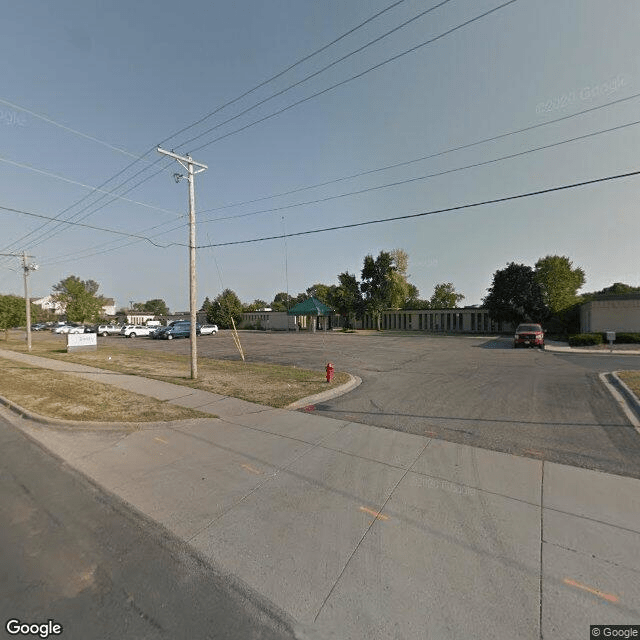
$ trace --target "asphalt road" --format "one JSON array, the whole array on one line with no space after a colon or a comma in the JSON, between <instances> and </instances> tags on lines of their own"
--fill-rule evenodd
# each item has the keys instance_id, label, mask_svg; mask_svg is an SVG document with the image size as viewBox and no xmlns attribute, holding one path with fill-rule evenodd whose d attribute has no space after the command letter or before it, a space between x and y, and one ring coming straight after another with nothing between
<instances>
[{"instance_id":1,"label":"asphalt road","mask_svg":"<svg viewBox=\"0 0 640 640\"><path fill-rule=\"evenodd\" d=\"M0 417L0 607L1 637L25 637L8 634L5 624L11 619L30 624L52 622L62 625L62 634L48 636L87 640L110 638L175 640L196 638L271 639L293 638L286 622L271 605L231 578L218 575L190 549L160 526L136 513L119 500L106 494L36 445Z\"/></svg>"},{"instance_id":2,"label":"asphalt road","mask_svg":"<svg viewBox=\"0 0 640 640\"><path fill-rule=\"evenodd\" d=\"M319 414L421 435L430 435L445 440L639 478L640 437L597 377L599 372L640 368L640 357L614 354L563 354L537 350L513 349L510 338L426 336L422 334L344 334L336 332L311 334L242 332L241 338L248 360L294 365L314 369L323 369L329 360L339 369L362 377L363 385L347 395L317 405L312 409ZM229 332L221 332L216 336L203 336L198 341L200 357L240 359ZM189 341L157 341L142 339L99 338L137 347L189 354Z\"/></svg>"}]
</instances>

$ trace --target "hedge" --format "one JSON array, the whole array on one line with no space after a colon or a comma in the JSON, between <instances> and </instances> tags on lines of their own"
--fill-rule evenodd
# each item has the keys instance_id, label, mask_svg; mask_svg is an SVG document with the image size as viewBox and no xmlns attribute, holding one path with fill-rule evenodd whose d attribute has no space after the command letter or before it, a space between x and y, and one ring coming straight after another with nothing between
<instances>
[{"instance_id":1,"label":"hedge","mask_svg":"<svg viewBox=\"0 0 640 640\"><path fill-rule=\"evenodd\" d=\"M640 333L616 333L616 338L615 343L624 344L631 344L640 343ZM606 340L606 333L603 338Z\"/></svg>"},{"instance_id":2,"label":"hedge","mask_svg":"<svg viewBox=\"0 0 640 640\"><path fill-rule=\"evenodd\" d=\"M603 335L599 333L587 333L583 334L578 334L569 336L568 341L570 346L583 346L598 345L603 343Z\"/></svg>"}]
</instances>

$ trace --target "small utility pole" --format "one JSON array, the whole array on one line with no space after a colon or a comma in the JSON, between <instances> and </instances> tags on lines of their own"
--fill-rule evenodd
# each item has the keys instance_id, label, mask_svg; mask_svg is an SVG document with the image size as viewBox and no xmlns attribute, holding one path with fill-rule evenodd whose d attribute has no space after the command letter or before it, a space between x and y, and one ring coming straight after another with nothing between
<instances>
[{"instance_id":1,"label":"small utility pole","mask_svg":"<svg viewBox=\"0 0 640 640\"><path fill-rule=\"evenodd\" d=\"M183 177L189 181L189 222L190 226L189 243L190 265L190 316L191 378L197 380L197 338L196 334L197 316L197 303L196 294L197 290L196 271L195 198L194 179L195 175L208 169L207 165L195 162L189 155L181 156L158 147L157 151L162 154L176 159L187 172L187 176L177 173L173 175L177 184ZM194 171L194 166L200 167Z\"/></svg>"},{"instance_id":2,"label":"small utility pole","mask_svg":"<svg viewBox=\"0 0 640 640\"><path fill-rule=\"evenodd\" d=\"M28 351L30 352L32 348L31 333L31 316L28 280L29 272L34 271L38 269L38 265L34 263L27 264L27 258L32 258L33 256L28 256L24 250L22 254L9 253L5 254L0 254L2 256L22 257L22 262L24 282L24 290L26 313L26 338Z\"/></svg>"}]
</instances>

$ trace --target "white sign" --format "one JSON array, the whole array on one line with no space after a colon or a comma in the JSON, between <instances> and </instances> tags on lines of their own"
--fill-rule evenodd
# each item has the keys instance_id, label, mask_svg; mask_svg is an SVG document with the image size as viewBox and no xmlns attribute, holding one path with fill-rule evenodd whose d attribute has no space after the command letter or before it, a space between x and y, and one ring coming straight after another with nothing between
<instances>
[{"instance_id":1,"label":"white sign","mask_svg":"<svg viewBox=\"0 0 640 640\"><path fill-rule=\"evenodd\" d=\"M82 334L67 334L67 350L80 347L86 347L97 348L97 333L84 333Z\"/></svg>"},{"instance_id":2,"label":"white sign","mask_svg":"<svg viewBox=\"0 0 640 640\"><path fill-rule=\"evenodd\" d=\"M607 341L612 342L616 340L616 332L614 331L606 331Z\"/></svg>"}]
</instances>

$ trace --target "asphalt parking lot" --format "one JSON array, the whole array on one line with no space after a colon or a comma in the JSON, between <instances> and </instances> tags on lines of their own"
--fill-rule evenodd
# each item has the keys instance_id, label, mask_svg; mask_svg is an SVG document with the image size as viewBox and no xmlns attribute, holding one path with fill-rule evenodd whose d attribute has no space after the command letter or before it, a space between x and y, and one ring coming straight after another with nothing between
<instances>
[{"instance_id":1,"label":"asphalt parking lot","mask_svg":"<svg viewBox=\"0 0 640 640\"><path fill-rule=\"evenodd\" d=\"M422 334L377 334L240 332L242 344L248 361L277 363L322 370L329 361L337 369L362 377L362 385L347 395L305 409L323 415L510 453L640 478L637 461L640 450L640 437L599 380L597 372L640 368L640 357L615 354L563 354L537 350L513 349L510 338L463 336L429 336ZM199 358L240 359L230 333L222 331L217 335L200 337L198 341ZM143 338L129 339L99 338L102 344L112 340L131 347L189 354L189 340L156 341Z\"/></svg>"}]
</instances>

